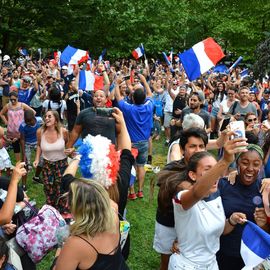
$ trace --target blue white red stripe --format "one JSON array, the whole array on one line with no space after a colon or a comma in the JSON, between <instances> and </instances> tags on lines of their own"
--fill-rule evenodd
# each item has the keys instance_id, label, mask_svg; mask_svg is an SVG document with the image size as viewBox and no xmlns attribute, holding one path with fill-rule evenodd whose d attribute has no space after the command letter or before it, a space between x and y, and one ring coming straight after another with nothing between
<instances>
[{"instance_id":1,"label":"blue white red stripe","mask_svg":"<svg viewBox=\"0 0 270 270\"><path fill-rule=\"evenodd\" d=\"M202 74L206 72L211 68L216 65L218 61L219 61L225 56L220 46L211 38L208 38L196 44L190 49L180 54L180 58L184 68L189 80L192 81L198 78Z\"/></svg>"},{"instance_id":2,"label":"blue white red stripe","mask_svg":"<svg viewBox=\"0 0 270 270\"><path fill-rule=\"evenodd\" d=\"M104 85L103 84L103 76L99 76L95 74L89 70L81 70L79 74L79 89L84 90L98 90L103 89Z\"/></svg>"},{"instance_id":3,"label":"blue white red stripe","mask_svg":"<svg viewBox=\"0 0 270 270\"><path fill-rule=\"evenodd\" d=\"M259 264L269 257L270 253L270 235L268 234L255 224L249 221L247 221L247 223L243 231L242 236L240 253L246 266L246 267L242 269L252 269Z\"/></svg>"},{"instance_id":4,"label":"blue white red stripe","mask_svg":"<svg viewBox=\"0 0 270 270\"><path fill-rule=\"evenodd\" d=\"M142 45L140 46L134 50L132 52L133 57L137 60L138 59L144 55L144 49Z\"/></svg>"},{"instance_id":5,"label":"blue white red stripe","mask_svg":"<svg viewBox=\"0 0 270 270\"><path fill-rule=\"evenodd\" d=\"M61 63L63 63L67 65L70 65L75 64L73 65L79 64L83 62L86 62L89 58L88 52L84 50L78 49L75 48L68 45L64 50L61 55L60 57Z\"/></svg>"}]
</instances>

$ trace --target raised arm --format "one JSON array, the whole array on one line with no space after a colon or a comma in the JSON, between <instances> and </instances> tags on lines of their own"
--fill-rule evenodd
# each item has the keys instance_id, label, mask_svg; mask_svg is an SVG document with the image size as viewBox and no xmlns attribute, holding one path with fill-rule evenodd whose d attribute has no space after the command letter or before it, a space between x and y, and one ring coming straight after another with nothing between
<instances>
[{"instance_id":1,"label":"raised arm","mask_svg":"<svg viewBox=\"0 0 270 270\"><path fill-rule=\"evenodd\" d=\"M146 80L146 79L142 74L138 74L139 77L146 90L146 97L152 97L152 92L149 85Z\"/></svg>"},{"instance_id":2,"label":"raised arm","mask_svg":"<svg viewBox=\"0 0 270 270\"><path fill-rule=\"evenodd\" d=\"M1 209L0 210L0 225L4 225L5 224L10 223L11 220L14 213L14 209L16 202L18 183L23 175L24 176L26 173L26 169L24 168L25 164L24 162L18 162L13 170L10 183L9 185L6 199Z\"/></svg>"},{"instance_id":3,"label":"raised arm","mask_svg":"<svg viewBox=\"0 0 270 270\"><path fill-rule=\"evenodd\" d=\"M186 210L190 208L200 200L205 197L209 195L209 192L211 188L215 183L223 174L225 171L234 160L234 154L244 152L247 150L238 147L243 146L247 146L246 139L244 138L237 138L229 141L229 136L233 135L233 132L229 132L226 136L227 136L227 141L224 147L224 155L222 159L218 161L216 165L200 177L199 181L197 180L195 184L191 188L191 189L185 192L181 196L181 203L182 207Z\"/></svg>"}]
</instances>

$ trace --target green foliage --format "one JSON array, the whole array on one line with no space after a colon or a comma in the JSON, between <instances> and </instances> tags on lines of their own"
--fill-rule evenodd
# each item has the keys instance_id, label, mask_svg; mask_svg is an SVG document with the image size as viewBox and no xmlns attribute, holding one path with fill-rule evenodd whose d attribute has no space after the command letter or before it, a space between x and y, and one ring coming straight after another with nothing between
<instances>
[{"instance_id":1,"label":"green foliage","mask_svg":"<svg viewBox=\"0 0 270 270\"><path fill-rule=\"evenodd\" d=\"M97 57L103 48L107 48L109 56L113 58L130 56L130 52L142 42L145 46L147 54L155 56L173 47L175 51L183 51L203 39L210 36L216 39L227 52L233 52L238 55L242 55L247 59L252 59L257 44L263 41L264 37L263 32L269 30L270 22L270 2L261 0L256 1L214 0L125 0L120 1L106 0L70 0L66 1L54 0L42 0L38 1L26 0L1 0L0 5L0 36L3 46L3 51L12 53L20 46L31 48L40 48L62 49L69 44L82 49L88 49L93 56Z\"/></svg>"}]
</instances>

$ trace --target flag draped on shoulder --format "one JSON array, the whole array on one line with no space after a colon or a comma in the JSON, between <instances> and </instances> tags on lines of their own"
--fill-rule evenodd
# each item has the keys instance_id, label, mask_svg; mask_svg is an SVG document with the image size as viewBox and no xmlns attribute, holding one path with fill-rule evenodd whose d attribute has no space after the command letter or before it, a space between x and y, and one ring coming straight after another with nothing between
<instances>
[{"instance_id":1,"label":"flag draped on shoulder","mask_svg":"<svg viewBox=\"0 0 270 270\"><path fill-rule=\"evenodd\" d=\"M245 262L246 267L242 269L252 269L263 261L270 256L270 235L260 228L260 227L253 223L249 221L248 220L242 234L241 247L241 248L240 252L244 262Z\"/></svg>"},{"instance_id":2,"label":"flag draped on shoulder","mask_svg":"<svg viewBox=\"0 0 270 270\"><path fill-rule=\"evenodd\" d=\"M81 70L79 74L79 89L84 90L98 90L103 89L104 85L103 84L103 76L100 76L93 73L92 71L88 70Z\"/></svg>"},{"instance_id":3,"label":"flag draped on shoulder","mask_svg":"<svg viewBox=\"0 0 270 270\"><path fill-rule=\"evenodd\" d=\"M89 58L89 56L87 51L79 49L77 49L68 45L64 50L61 55L60 57L61 63L68 65L81 64L79 63L86 62Z\"/></svg>"},{"instance_id":4,"label":"flag draped on shoulder","mask_svg":"<svg viewBox=\"0 0 270 270\"><path fill-rule=\"evenodd\" d=\"M196 44L190 49L184 52L179 55L184 68L189 80L192 81L198 78L202 74L209 70L210 68L214 67L217 63L219 61L225 56L220 46L211 38L208 38Z\"/></svg>"},{"instance_id":5,"label":"flag draped on shoulder","mask_svg":"<svg viewBox=\"0 0 270 270\"><path fill-rule=\"evenodd\" d=\"M140 46L134 50L132 52L133 57L137 60L138 59L144 55L144 49L142 45Z\"/></svg>"}]
</instances>

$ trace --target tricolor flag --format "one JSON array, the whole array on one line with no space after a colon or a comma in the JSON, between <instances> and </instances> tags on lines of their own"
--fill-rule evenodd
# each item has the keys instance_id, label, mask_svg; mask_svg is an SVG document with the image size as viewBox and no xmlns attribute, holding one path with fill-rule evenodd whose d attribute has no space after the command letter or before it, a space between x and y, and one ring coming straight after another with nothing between
<instances>
[{"instance_id":1,"label":"tricolor flag","mask_svg":"<svg viewBox=\"0 0 270 270\"><path fill-rule=\"evenodd\" d=\"M249 75L248 72L248 68L244 69L242 72L241 70L240 77L241 75L241 80Z\"/></svg>"},{"instance_id":2,"label":"tricolor flag","mask_svg":"<svg viewBox=\"0 0 270 270\"><path fill-rule=\"evenodd\" d=\"M84 50L78 49L75 48L68 45L64 50L61 55L60 57L61 63L63 63L67 65L70 65L75 64L73 65L79 64L83 62L86 62L89 58L88 52Z\"/></svg>"},{"instance_id":3,"label":"tricolor flag","mask_svg":"<svg viewBox=\"0 0 270 270\"><path fill-rule=\"evenodd\" d=\"M86 90L98 90L103 89L104 85L103 84L103 76L99 76L95 74L89 70L81 70L79 74L79 89Z\"/></svg>"},{"instance_id":4,"label":"tricolor flag","mask_svg":"<svg viewBox=\"0 0 270 270\"><path fill-rule=\"evenodd\" d=\"M142 44L141 46L140 46L134 50L132 52L133 57L137 60L138 59L144 55L144 48Z\"/></svg>"},{"instance_id":5,"label":"tricolor flag","mask_svg":"<svg viewBox=\"0 0 270 270\"><path fill-rule=\"evenodd\" d=\"M270 254L270 235L260 228L260 227L253 223L249 221L247 221L247 223L244 229L242 234L241 247L240 251L242 258L246 266L242 269L252 269L259 264L265 260Z\"/></svg>"},{"instance_id":6,"label":"tricolor flag","mask_svg":"<svg viewBox=\"0 0 270 270\"><path fill-rule=\"evenodd\" d=\"M18 50L20 54L24 56L28 56L29 54L27 50L28 49L22 48L20 47Z\"/></svg>"},{"instance_id":7,"label":"tricolor flag","mask_svg":"<svg viewBox=\"0 0 270 270\"><path fill-rule=\"evenodd\" d=\"M192 81L198 78L202 74L204 73L214 66L225 56L220 46L211 38L208 38L196 44L190 49L180 54L180 58L184 68L189 80Z\"/></svg>"},{"instance_id":8,"label":"tricolor flag","mask_svg":"<svg viewBox=\"0 0 270 270\"><path fill-rule=\"evenodd\" d=\"M106 53L106 49L103 49L102 53L101 54L98 59L98 63L101 63Z\"/></svg>"},{"instance_id":9,"label":"tricolor flag","mask_svg":"<svg viewBox=\"0 0 270 270\"><path fill-rule=\"evenodd\" d=\"M241 55L229 68L227 71L227 73L228 73L240 63L243 59L243 58Z\"/></svg>"},{"instance_id":10,"label":"tricolor flag","mask_svg":"<svg viewBox=\"0 0 270 270\"><path fill-rule=\"evenodd\" d=\"M61 51L55 51L54 53L54 57L55 61L56 59L60 60L61 55Z\"/></svg>"},{"instance_id":11,"label":"tricolor flag","mask_svg":"<svg viewBox=\"0 0 270 270\"><path fill-rule=\"evenodd\" d=\"M162 52L164 59L167 64L170 68L171 72L174 72L171 61L170 61L165 52Z\"/></svg>"}]
</instances>

